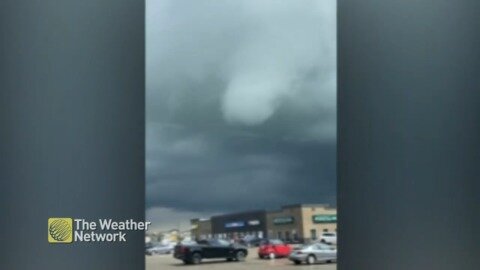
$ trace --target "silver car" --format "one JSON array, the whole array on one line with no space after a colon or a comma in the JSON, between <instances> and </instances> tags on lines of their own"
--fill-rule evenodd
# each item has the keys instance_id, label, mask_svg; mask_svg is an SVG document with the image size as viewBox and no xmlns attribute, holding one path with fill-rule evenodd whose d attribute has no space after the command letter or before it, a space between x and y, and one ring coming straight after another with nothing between
<instances>
[{"instance_id":1,"label":"silver car","mask_svg":"<svg viewBox=\"0 0 480 270\"><path fill-rule=\"evenodd\" d=\"M171 245L166 245L158 244L160 245L155 245L151 247L146 250L146 255L165 254L171 254L173 251L173 246Z\"/></svg>"},{"instance_id":2,"label":"silver car","mask_svg":"<svg viewBox=\"0 0 480 270\"><path fill-rule=\"evenodd\" d=\"M337 258L337 251L335 247L326 244L320 243L313 244L304 246L297 250L295 250L290 254L289 259L296 264L300 264L304 262L308 264L313 264L319 262L324 262L328 263L332 262L336 262Z\"/></svg>"}]
</instances>

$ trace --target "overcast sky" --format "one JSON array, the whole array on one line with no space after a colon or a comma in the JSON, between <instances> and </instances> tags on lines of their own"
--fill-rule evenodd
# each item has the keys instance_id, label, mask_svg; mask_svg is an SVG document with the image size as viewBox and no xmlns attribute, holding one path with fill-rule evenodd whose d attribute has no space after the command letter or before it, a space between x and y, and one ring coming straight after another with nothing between
<instances>
[{"instance_id":1,"label":"overcast sky","mask_svg":"<svg viewBox=\"0 0 480 270\"><path fill-rule=\"evenodd\" d=\"M147 155L146 204L148 220L153 221L153 228L168 229L175 227L188 228L189 218L206 217L214 214L257 209L273 209L291 203L335 203L336 196L336 5L334 0L293 0L289 1L271 0L179 0L175 1L147 0Z\"/></svg>"}]
</instances>

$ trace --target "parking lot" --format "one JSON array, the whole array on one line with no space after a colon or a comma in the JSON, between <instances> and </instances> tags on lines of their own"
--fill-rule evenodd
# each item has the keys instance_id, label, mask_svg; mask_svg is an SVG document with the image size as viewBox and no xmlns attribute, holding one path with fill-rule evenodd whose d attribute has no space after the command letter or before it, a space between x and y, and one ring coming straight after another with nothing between
<instances>
[{"instance_id":1,"label":"parking lot","mask_svg":"<svg viewBox=\"0 0 480 270\"><path fill-rule=\"evenodd\" d=\"M336 264L322 264L308 265L304 264L300 265L294 265L292 262L285 258L271 260L261 259L258 258L256 253L257 249L250 249L248 256L244 262L228 262L224 259L214 260L206 260L198 265L184 265L181 261L174 259L172 255L162 255L146 256L146 270L152 270L177 269L181 268L198 270L203 269L227 269L231 270L242 269L249 270L273 268L276 269L298 269L321 270L336 270Z\"/></svg>"}]
</instances>

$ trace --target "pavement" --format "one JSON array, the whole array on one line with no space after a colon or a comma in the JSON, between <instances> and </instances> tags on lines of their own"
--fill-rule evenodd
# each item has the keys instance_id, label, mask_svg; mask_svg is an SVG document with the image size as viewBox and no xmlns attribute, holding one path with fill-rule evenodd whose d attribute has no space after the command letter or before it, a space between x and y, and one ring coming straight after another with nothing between
<instances>
[{"instance_id":1,"label":"pavement","mask_svg":"<svg viewBox=\"0 0 480 270\"><path fill-rule=\"evenodd\" d=\"M279 258L271 260L257 258L256 249L250 249L249 254L244 262L228 262L224 259L212 260L204 260L200 265L184 265L182 261L174 259L172 255L160 255L146 256L146 270L183 269L201 270L214 269L242 270L271 269L279 270L284 269L297 269L320 270L336 270L336 264L322 264L308 265L304 264L300 265L295 265L286 258Z\"/></svg>"}]
</instances>

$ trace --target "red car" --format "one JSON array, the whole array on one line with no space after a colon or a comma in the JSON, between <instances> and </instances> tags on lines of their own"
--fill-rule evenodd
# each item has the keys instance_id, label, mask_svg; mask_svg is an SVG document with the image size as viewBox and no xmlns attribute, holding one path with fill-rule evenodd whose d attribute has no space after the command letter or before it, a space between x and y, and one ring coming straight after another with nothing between
<instances>
[{"instance_id":1,"label":"red car","mask_svg":"<svg viewBox=\"0 0 480 270\"><path fill-rule=\"evenodd\" d=\"M272 239L268 240L263 240L259 246L258 253L259 258L269 258L271 259L279 257L288 257L292 251L292 249L290 245L284 243L280 240L276 239Z\"/></svg>"}]
</instances>

